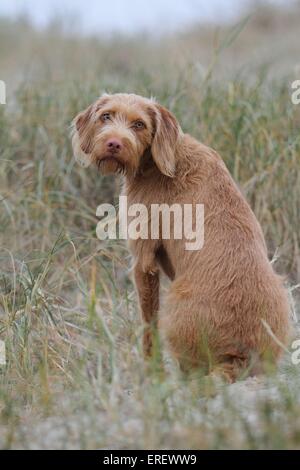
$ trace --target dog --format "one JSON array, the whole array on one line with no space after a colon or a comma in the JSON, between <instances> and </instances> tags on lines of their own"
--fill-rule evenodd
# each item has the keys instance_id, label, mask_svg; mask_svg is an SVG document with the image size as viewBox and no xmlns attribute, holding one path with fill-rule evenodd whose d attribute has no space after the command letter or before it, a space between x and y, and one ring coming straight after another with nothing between
<instances>
[{"instance_id":1,"label":"dog","mask_svg":"<svg viewBox=\"0 0 300 470\"><path fill-rule=\"evenodd\" d=\"M232 383L244 374L253 375L263 372L266 361L276 364L289 337L289 300L282 278L275 273L268 259L267 249L262 230L255 216L217 152L184 133L174 115L154 100L131 94L118 93L102 96L74 119L72 141L75 158L84 166L92 164L103 174L120 173L125 175L123 193L128 197L128 204L142 203L148 208L153 204L203 204L205 209L204 224L205 241L201 250L189 251L185 249L185 241L172 238L144 239L128 240L134 261L134 276L144 328L143 347L145 356L151 356L153 349L153 336L157 329L166 340L182 371L188 372L200 369L207 374L220 374ZM159 305L160 278L163 272L171 280L162 309Z\"/></svg>"}]
</instances>

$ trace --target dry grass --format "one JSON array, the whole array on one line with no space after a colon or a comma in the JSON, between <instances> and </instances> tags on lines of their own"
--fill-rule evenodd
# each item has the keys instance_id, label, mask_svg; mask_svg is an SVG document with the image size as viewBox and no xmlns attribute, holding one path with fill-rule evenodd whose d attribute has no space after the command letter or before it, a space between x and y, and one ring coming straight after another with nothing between
<instances>
[{"instance_id":1,"label":"dry grass","mask_svg":"<svg viewBox=\"0 0 300 470\"><path fill-rule=\"evenodd\" d=\"M95 236L96 208L101 202L115 201L118 195L118 181L78 168L72 158L69 137L69 124L74 115L103 91L132 91L144 95L154 95L174 112L185 130L218 150L244 191L263 227L272 257L278 254L277 269L288 276L290 285L300 281L300 139L299 134L300 108L291 104L289 84L293 77L293 67L285 68L286 79L267 76L264 61L253 64L250 53L247 67L253 71L251 81L238 74L238 60L232 73L222 68L222 61L231 54L245 55L252 43L249 37L260 27L250 21L241 33L239 27L222 31L219 44L228 48L215 46L210 57L199 64L198 51L210 51L214 35L207 29L164 40L163 46L148 40L79 38L64 34L57 25L42 33L37 33L23 19L17 26L2 20L0 32L0 71L8 86L8 105L0 108L0 260L0 338L6 341L8 363L0 371L0 447L161 448L300 448L299 367L291 367L289 357L278 375L263 382L252 380L230 387L223 387L218 396L212 400L205 391L199 394L193 383L183 383L170 359L165 357L167 373L164 377L154 368L146 369L141 356L140 344L141 328L138 318L136 298L128 271L130 262L126 246L119 242L100 243ZM278 29L271 27L268 33L262 33L266 51ZM18 41L12 56L9 46L12 36ZM186 56L180 53L182 46L188 44L190 53ZM286 30L293 34L294 14ZM292 52L288 59L293 64Z\"/></svg>"}]
</instances>

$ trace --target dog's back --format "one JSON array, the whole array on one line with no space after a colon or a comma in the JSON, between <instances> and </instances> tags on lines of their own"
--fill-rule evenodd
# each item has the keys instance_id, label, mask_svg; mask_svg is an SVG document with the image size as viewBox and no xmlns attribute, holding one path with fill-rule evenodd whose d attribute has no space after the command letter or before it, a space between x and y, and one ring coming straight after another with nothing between
<instances>
[{"instance_id":1,"label":"dog's back","mask_svg":"<svg viewBox=\"0 0 300 470\"><path fill-rule=\"evenodd\" d=\"M184 157L178 164L179 185L186 188L184 193L177 194L177 181L173 179L174 199L169 188L168 196L172 203L185 201L204 204L205 212L204 228L205 240L202 249L198 251L184 251L184 240L164 240L164 247L176 274L163 310L161 314L160 324L166 334L172 349L184 368L208 364L212 369L217 364L227 371L230 377L235 379L242 367L248 367L256 372L263 359L277 360L281 351L279 343L286 343L289 330L289 302L282 278L275 273L268 259L265 242L261 228L250 207L234 182L220 157L212 150L199 143L189 136L185 136L184 143L180 155Z\"/></svg>"}]
</instances>

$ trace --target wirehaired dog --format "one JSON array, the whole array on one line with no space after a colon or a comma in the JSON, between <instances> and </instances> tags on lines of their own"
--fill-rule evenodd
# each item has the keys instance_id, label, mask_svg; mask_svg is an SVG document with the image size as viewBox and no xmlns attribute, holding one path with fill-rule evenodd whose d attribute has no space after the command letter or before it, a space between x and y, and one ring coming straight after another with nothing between
<instances>
[{"instance_id":1,"label":"wirehaired dog","mask_svg":"<svg viewBox=\"0 0 300 470\"><path fill-rule=\"evenodd\" d=\"M233 180L219 155L214 151L183 132L173 114L153 100L130 94L105 95L74 118L73 146L75 157L85 166L94 163L103 174L120 173L125 174L124 193L128 198L128 204L141 203L150 208L151 204L203 204L205 209L204 225L205 239L202 249L197 251L186 251L184 239L143 239L129 240L129 246L134 258L134 275L143 320L145 325L143 341L145 355L151 355L153 340L153 329L157 326L167 340L172 352L185 372L201 367L208 373L221 373L230 380L236 380L245 369L250 374L259 373L266 358L276 363L282 350L279 343L286 344L289 332L289 306L288 297L281 278L274 271L268 259L266 245L261 228L253 212ZM163 307L159 310L159 277L163 271L171 281Z\"/></svg>"}]
</instances>

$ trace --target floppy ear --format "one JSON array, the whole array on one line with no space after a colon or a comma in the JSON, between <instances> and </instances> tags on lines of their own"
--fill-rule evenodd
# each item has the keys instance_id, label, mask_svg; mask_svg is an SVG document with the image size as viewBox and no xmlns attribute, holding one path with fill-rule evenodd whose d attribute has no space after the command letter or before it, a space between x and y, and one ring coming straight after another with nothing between
<instances>
[{"instance_id":1,"label":"floppy ear","mask_svg":"<svg viewBox=\"0 0 300 470\"><path fill-rule=\"evenodd\" d=\"M88 167L91 162L89 154L91 153L91 145L92 141L90 133L87 128L90 119L92 114L92 104L84 111L78 114L75 118L72 123L72 143L73 151L75 159L80 165L84 167Z\"/></svg>"},{"instance_id":2,"label":"floppy ear","mask_svg":"<svg viewBox=\"0 0 300 470\"><path fill-rule=\"evenodd\" d=\"M173 114L161 105L155 105L155 113L153 114L155 125L155 132L151 147L152 156L159 170L165 175L170 177L174 177L176 168L175 155L178 138L182 131L177 120Z\"/></svg>"},{"instance_id":3,"label":"floppy ear","mask_svg":"<svg viewBox=\"0 0 300 470\"><path fill-rule=\"evenodd\" d=\"M89 130L89 124L91 124L91 120L94 106L90 105L86 110L80 113L79 114L75 119L75 124L76 130L80 139L80 144L81 148L84 153L89 154L91 151L91 136Z\"/></svg>"},{"instance_id":4,"label":"floppy ear","mask_svg":"<svg viewBox=\"0 0 300 470\"><path fill-rule=\"evenodd\" d=\"M103 95L97 102L91 105L85 110L81 112L77 115L73 121L72 126L72 143L74 155L75 159L84 167L88 167L91 162L90 155L92 151L93 145L94 127L94 123L95 113L100 110L103 105L107 102L108 95Z\"/></svg>"}]
</instances>

